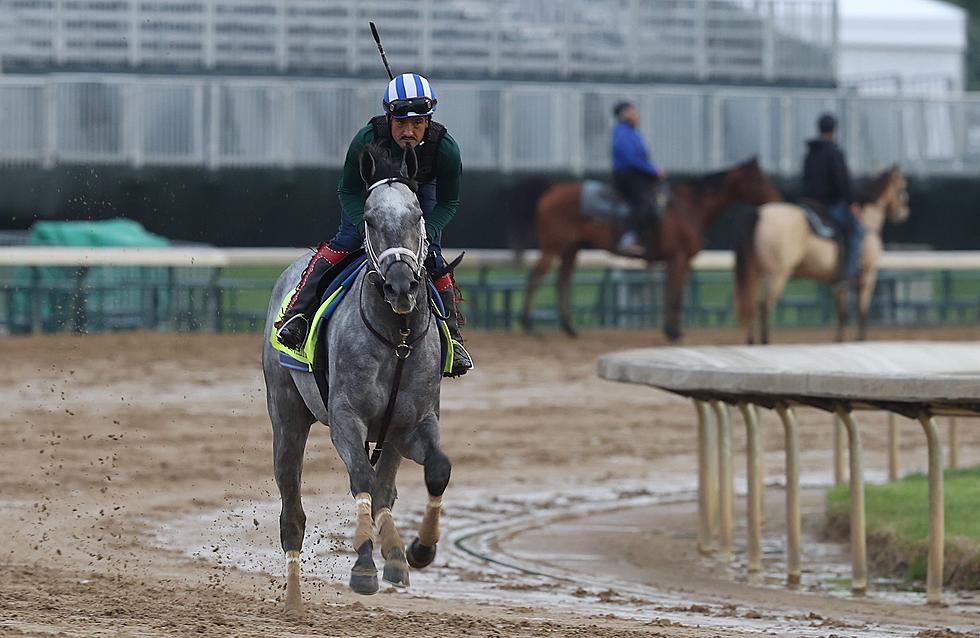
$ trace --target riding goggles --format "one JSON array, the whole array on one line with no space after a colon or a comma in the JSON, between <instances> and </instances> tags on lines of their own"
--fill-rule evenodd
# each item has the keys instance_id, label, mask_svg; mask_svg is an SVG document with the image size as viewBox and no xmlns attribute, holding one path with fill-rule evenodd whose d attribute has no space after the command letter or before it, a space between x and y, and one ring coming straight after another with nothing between
<instances>
[{"instance_id":1,"label":"riding goggles","mask_svg":"<svg viewBox=\"0 0 980 638\"><path fill-rule=\"evenodd\" d=\"M398 118L414 116L424 116L431 115L438 101L428 97L414 97L416 98L397 99L388 103L387 108L388 114Z\"/></svg>"}]
</instances>

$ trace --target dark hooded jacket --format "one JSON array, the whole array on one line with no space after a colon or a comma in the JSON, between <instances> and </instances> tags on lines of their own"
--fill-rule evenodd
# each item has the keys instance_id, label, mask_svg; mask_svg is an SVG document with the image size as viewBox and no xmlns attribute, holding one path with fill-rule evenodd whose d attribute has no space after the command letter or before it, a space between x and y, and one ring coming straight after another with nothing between
<instances>
[{"instance_id":1,"label":"dark hooded jacket","mask_svg":"<svg viewBox=\"0 0 980 638\"><path fill-rule=\"evenodd\" d=\"M819 138L808 141L808 151L804 160L802 197L815 200L829 207L841 201L851 205L854 201L849 173L844 154L834 141Z\"/></svg>"}]
</instances>

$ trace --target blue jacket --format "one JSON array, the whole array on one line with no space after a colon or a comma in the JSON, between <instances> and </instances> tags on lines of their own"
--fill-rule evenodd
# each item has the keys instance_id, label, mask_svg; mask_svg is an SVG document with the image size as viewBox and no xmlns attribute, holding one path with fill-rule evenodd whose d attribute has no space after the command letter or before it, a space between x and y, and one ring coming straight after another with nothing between
<instances>
[{"instance_id":1,"label":"blue jacket","mask_svg":"<svg viewBox=\"0 0 980 638\"><path fill-rule=\"evenodd\" d=\"M636 170L654 177L659 176L659 169L650 161L648 150L639 132L627 123L621 122L614 127L612 138L612 154L613 170L617 172L631 170Z\"/></svg>"}]
</instances>

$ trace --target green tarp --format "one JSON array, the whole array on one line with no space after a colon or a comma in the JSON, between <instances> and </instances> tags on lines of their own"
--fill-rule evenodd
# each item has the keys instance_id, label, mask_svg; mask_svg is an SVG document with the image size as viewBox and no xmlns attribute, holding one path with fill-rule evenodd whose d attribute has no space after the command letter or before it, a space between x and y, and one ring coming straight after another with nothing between
<instances>
[{"instance_id":1,"label":"green tarp","mask_svg":"<svg viewBox=\"0 0 980 638\"><path fill-rule=\"evenodd\" d=\"M128 247L157 247L170 245L170 241L164 237L148 232L139 222L123 218L111 220L87 222L71 221L66 222L48 221L37 222L31 227L29 243L33 245Z\"/></svg>"},{"instance_id":2,"label":"green tarp","mask_svg":"<svg viewBox=\"0 0 980 638\"><path fill-rule=\"evenodd\" d=\"M169 268L121 266L69 267L25 267L16 269L14 294L10 300L8 327L15 332L25 332L39 326L43 331L75 330L79 331L146 327L147 317L159 310L161 298L160 291L172 279ZM121 219L88 222L70 221L43 221L35 223L30 230L28 244L36 246L107 247L165 247L172 243L166 238L149 232L137 221Z\"/></svg>"}]
</instances>

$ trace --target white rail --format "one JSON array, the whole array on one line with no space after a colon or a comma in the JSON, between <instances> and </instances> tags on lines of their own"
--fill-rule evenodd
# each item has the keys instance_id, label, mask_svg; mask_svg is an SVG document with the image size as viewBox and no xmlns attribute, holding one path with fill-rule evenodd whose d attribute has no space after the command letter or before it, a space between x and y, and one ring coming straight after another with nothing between
<instances>
[{"instance_id":1,"label":"white rail","mask_svg":"<svg viewBox=\"0 0 980 638\"><path fill-rule=\"evenodd\" d=\"M236 248L176 247L164 248L110 247L79 248L75 247L17 246L0 248L0 266L97 266L101 265L207 267L285 266L309 251L302 248ZM883 270L904 271L980 270L980 251L946 252L920 251L894 251L883 254L881 265ZM526 250L518 261L513 251L504 249L466 249L465 265L470 267L495 266L527 266L537 260L538 250ZM644 269L647 265L642 261L615 256L600 250L583 250L577 262L580 267L612 267L626 269ZM724 271L733 269L734 257L731 251L702 251L693 262L693 269L705 271ZM446 255L450 260L460 253L461 249L446 249Z\"/></svg>"}]
</instances>

